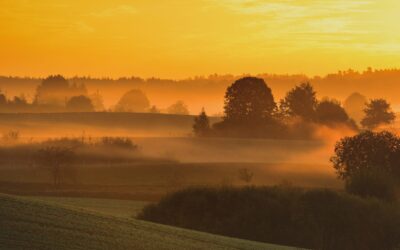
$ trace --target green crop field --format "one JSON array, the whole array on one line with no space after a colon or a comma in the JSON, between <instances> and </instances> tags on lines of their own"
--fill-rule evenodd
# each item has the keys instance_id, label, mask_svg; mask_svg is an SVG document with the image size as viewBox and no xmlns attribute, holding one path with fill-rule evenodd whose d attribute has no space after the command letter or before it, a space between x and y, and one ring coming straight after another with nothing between
<instances>
[{"instance_id":1,"label":"green crop field","mask_svg":"<svg viewBox=\"0 0 400 250\"><path fill-rule=\"evenodd\" d=\"M175 249L277 249L291 249L291 248L236 239L160 225L136 220L106 215L92 211L84 210L71 206L58 205L54 202L42 201L35 199L4 195L0 195L0 249L7 249Z\"/></svg>"}]
</instances>

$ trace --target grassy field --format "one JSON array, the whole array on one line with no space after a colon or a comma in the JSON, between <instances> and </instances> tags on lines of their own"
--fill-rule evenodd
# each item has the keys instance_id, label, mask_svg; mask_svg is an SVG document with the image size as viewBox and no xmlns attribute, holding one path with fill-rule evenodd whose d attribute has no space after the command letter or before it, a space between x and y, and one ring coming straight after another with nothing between
<instances>
[{"instance_id":1,"label":"grassy field","mask_svg":"<svg viewBox=\"0 0 400 250\"><path fill-rule=\"evenodd\" d=\"M176 250L183 249L292 249L290 248L236 239L160 225L136 220L104 215L99 213L61 205L56 205L52 202L38 201L38 200L5 195L0 195L0 245L2 249L172 249Z\"/></svg>"},{"instance_id":2,"label":"grassy field","mask_svg":"<svg viewBox=\"0 0 400 250\"><path fill-rule=\"evenodd\" d=\"M72 197L54 197L48 196L46 197L30 197L33 199L50 203L59 204L64 206L78 208L103 214L117 217L126 218L131 218L136 216L149 202L141 201L126 200L110 199L86 198Z\"/></svg>"}]
</instances>

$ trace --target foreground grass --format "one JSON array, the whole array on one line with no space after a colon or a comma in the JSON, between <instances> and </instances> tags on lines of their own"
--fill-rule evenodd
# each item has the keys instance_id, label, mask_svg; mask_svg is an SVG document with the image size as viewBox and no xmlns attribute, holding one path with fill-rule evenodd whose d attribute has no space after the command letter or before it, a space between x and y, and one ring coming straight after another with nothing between
<instances>
[{"instance_id":1,"label":"foreground grass","mask_svg":"<svg viewBox=\"0 0 400 250\"><path fill-rule=\"evenodd\" d=\"M179 249L290 249L290 248L219 236L150 223L136 220L103 215L99 213L86 211L43 201L6 195L0 195L0 245L2 249Z\"/></svg>"}]
</instances>

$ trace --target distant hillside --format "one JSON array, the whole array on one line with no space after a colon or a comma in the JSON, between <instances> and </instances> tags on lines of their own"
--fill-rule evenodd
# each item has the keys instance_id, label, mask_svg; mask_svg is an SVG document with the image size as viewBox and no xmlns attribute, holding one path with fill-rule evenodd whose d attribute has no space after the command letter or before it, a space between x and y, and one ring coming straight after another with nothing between
<instances>
[{"instance_id":1,"label":"distant hillside","mask_svg":"<svg viewBox=\"0 0 400 250\"><path fill-rule=\"evenodd\" d=\"M16 114L0 114L0 133L12 130L19 130L22 136L35 137L35 135L44 136L80 136L84 134L87 136L95 136L98 134L113 136L186 136L192 132L192 128L194 116L186 115L153 114L151 113L130 113L94 112L92 113L53 113L31 114L18 113ZM221 119L219 118L211 118L211 124Z\"/></svg>"},{"instance_id":2,"label":"distant hillside","mask_svg":"<svg viewBox=\"0 0 400 250\"><path fill-rule=\"evenodd\" d=\"M236 239L203 233L129 219L106 216L83 210L70 208L33 200L4 195L0 195L0 249L50 249L54 250L61 249L115 249L158 249L174 250L201 249L250 249L254 250L261 249L291 249L291 248Z\"/></svg>"}]
</instances>

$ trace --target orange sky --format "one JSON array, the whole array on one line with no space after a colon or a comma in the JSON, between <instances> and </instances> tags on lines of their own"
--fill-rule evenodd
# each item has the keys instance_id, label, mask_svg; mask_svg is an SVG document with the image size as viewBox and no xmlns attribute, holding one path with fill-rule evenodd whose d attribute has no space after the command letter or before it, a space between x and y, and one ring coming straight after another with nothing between
<instances>
[{"instance_id":1,"label":"orange sky","mask_svg":"<svg viewBox=\"0 0 400 250\"><path fill-rule=\"evenodd\" d=\"M173 0L85 0L0 0L0 75L41 76L58 73L68 76L82 75L118 77L135 75L145 77L151 76L177 78L215 73L291 73L322 74L348 68L363 69L369 66L379 68L400 67L400 1L396 0Z\"/></svg>"}]
</instances>

